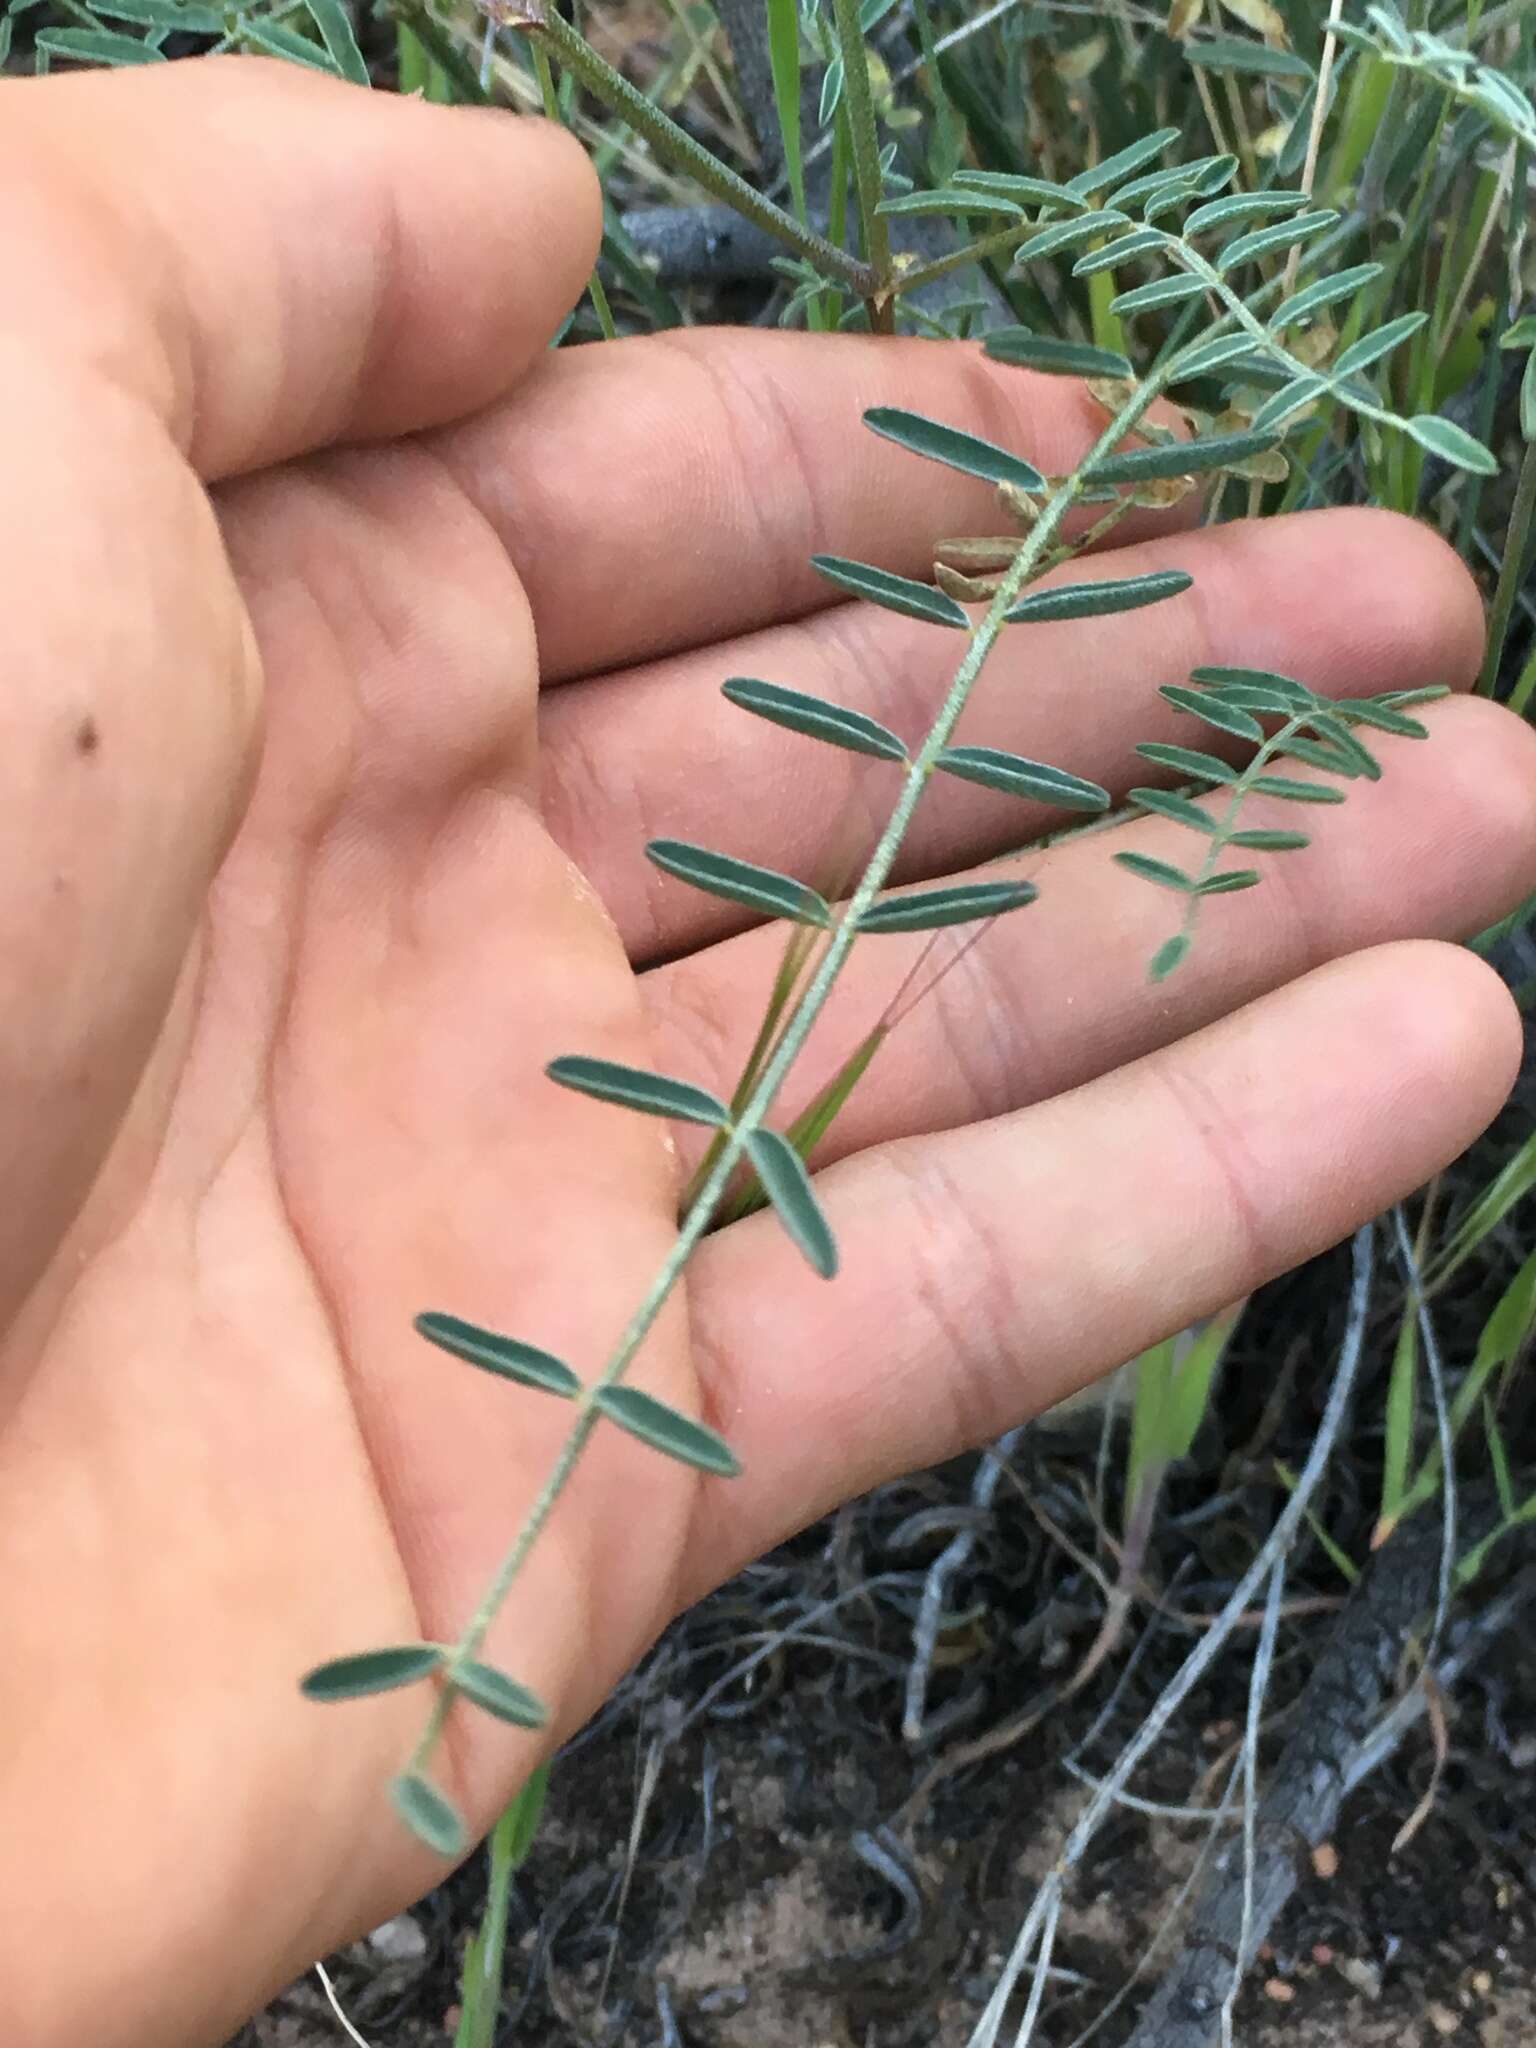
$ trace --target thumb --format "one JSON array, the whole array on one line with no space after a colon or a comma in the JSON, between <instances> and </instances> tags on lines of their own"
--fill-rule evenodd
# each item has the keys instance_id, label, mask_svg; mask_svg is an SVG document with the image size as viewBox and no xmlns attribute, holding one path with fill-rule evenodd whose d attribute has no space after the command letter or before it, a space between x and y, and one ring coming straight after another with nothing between
<instances>
[{"instance_id":1,"label":"thumb","mask_svg":"<svg viewBox=\"0 0 1536 2048\"><path fill-rule=\"evenodd\" d=\"M0 959L0 1175L24 1196L0 1212L0 1314L28 1292L94 1182L164 1027L212 878L242 811L259 735L260 673L251 633L201 478L227 475L341 439L390 435L458 416L498 396L537 358L593 261L600 219L595 184L575 144L547 124L390 100L261 60L220 60L0 85L0 276L7 280L8 458L0 493L0 596L8 653L0 678Z\"/></svg>"},{"instance_id":2,"label":"thumb","mask_svg":"<svg viewBox=\"0 0 1536 2048\"><path fill-rule=\"evenodd\" d=\"M600 191L582 150L565 132L543 121L451 109L358 89L275 60L234 57L0 84L0 186L7 194L7 239L17 238L28 276L28 327L150 404L202 476L214 479L338 441L392 435L466 416L509 390L545 346L595 261L601 225Z\"/></svg>"}]
</instances>

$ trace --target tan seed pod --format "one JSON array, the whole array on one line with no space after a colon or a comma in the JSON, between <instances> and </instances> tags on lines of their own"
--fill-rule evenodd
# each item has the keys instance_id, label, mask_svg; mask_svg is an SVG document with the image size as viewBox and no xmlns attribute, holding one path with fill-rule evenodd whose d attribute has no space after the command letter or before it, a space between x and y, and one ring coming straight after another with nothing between
<instances>
[{"instance_id":1,"label":"tan seed pod","mask_svg":"<svg viewBox=\"0 0 1536 2048\"><path fill-rule=\"evenodd\" d=\"M1294 122L1284 121L1267 126L1255 136L1253 145L1256 155L1265 162L1277 158L1290 137Z\"/></svg>"},{"instance_id":2,"label":"tan seed pod","mask_svg":"<svg viewBox=\"0 0 1536 2048\"><path fill-rule=\"evenodd\" d=\"M1266 0L1221 0L1222 7L1230 14L1257 33L1281 47L1288 47L1289 40L1284 19L1275 7Z\"/></svg>"},{"instance_id":3,"label":"tan seed pod","mask_svg":"<svg viewBox=\"0 0 1536 2048\"><path fill-rule=\"evenodd\" d=\"M1318 321L1298 335L1292 337L1288 344L1289 352L1307 368L1315 368L1330 356L1338 340L1338 330L1328 321Z\"/></svg>"},{"instance_id":4,"label":"tan seed pod","mask_svg":"<svg viewBox=\"0 0 1536 2048\"><path fill-rule=\"evenodd\" d=\"M1196 489L1196 479L1191 476L1151 479L1135 487L1130 494L1132 502L1139 508L1155 510L1166 510L1179 503Z\"/></svg>"},{"instance_id":5,"label":"tan seed pod","mask_svg":"<svg viewBox=\"0 0 1536 2048\"><path fill-rule=\"evenodd\" d=\"M1006 570L1017 556L1021 543L1016 536L982 537L946 539L936 543L936 559L950 569L973 574L997 573Z\"/></svg>"},{"instance_id":6,"label":"tan seed pod","mask_svg":"<svg viewBox=\"0 0 1536 2048\"><path fill-rule=\"evenodd\" d=\"M1245 481L1267 483L1284 483L1289 475L1289 462L1282 449L1275 448L1226 466L1223 473Z\"/></svg>"},{"instance_id":7,"label":"tan seed pod","mask_svg":"<svg viewBox=\"0 0 1536 2048\"><path fill-rule=\"evenodd\" d=\"M1097 68L1108 52L1108 39L1104 35L1096 34L1057 55L1055 59L1055 69L1062 80L1069 84L1082 82Z\"/></svg>"},{"instance_id":8,"label":"tan seed pod","mask_svg":"<svg viewBox=\"0 0 1536 2048\"><path fill-rule=\"evenodd\" d=\"M1026 532L1032 529L1039 516L1040 506L1035 497L1010 482L1002 482L997 487L999 500L1007 511L1014 517Z\"/></svg>"},{"instance_id":9,"label":"tan seed pod","mask_svg":"<svg viewBox=\"0 0 1536 2048\"><path fill-rule=\"evenodd\" d=\"M934 562L934 580L939 589L946 595L961 603L976 603L989 602L1001 585L1002 576L969 577L958 573L941 562Z\"/></svg>"},{"instance_id":10,"label":"tan seed pod","mask_svg":"<svg viewBox=\"0 0 1536 2048\"><path fill-rule=\"evenodd\" d=\"M1133 395L1137 387L1134 380L1124 378L1100 377L1086 380L1088 392L1104 411L1112 416L1120 411Z\"/></svg>"},{"instance_id":11,"label":"tan seed pod","mask_svg":"<svg viewBox=\"0 0 1536 2048\"><path fill-rule=\"evenodd\" d=\"M1167 23L1167 32L1170 38L1178 40L1187 35L1200 21L1204 13L1205 0L1172 0Z\"/></svg>"}]
</instances>

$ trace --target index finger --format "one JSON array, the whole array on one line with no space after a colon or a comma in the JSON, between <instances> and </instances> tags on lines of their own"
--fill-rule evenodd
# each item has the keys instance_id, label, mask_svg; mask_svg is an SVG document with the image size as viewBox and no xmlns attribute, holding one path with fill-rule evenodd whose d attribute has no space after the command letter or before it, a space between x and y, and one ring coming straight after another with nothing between
<instances>
[{"instance_id":1,"label":"index finger","mask_svg":"<svg viewBox=\"0 0 1536 2048\"><path fill-rule=\"evenodd\" d=\"M9 325L36 334L54 367L98 373L154 410L204 479L250 470L333 442L406 433L464 415L504 394L541 352L579 290L597 249L597 185L577 144L545 121L480 116L359 89L282 62L231 56L1 84L0 187L6 193L7 278L26 278L26 317Z\"/></svg>"}]
</instances>

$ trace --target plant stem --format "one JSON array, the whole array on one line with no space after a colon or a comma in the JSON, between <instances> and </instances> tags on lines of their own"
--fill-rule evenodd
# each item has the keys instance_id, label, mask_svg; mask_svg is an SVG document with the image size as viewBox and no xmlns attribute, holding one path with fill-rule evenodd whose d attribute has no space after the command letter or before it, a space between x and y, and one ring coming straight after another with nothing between
<instances>
[{"instance_id":1,"label":"plant stem","mask_svg":"<svg viewBox=\"0 0 1536 2048\"><path fill-rule=\"evenodd\" d=\"M892 260L888 224L878 210L882 196L879 142L858 0L833 0L834 25L844 72L843 94L851 137L855 186L859 205L863 255L873 274L873 287L864 291L873 331L894 333L894 309L890 295Z\"/></svg>"},{"instance_id":2,"label":"plant stem","mask_svg":"<svg viewBox=\"0 0 1536 2048\"><path fill-rule=\"evenodd\" d=\"M1146 377L1105 429L1076 472L1055 488L982 620L972 630L966 650L928 737L908 768L897 803L815 970L796 1002L750 1096L735 1118L664 1262L600 1376L586 1387L577 1404L577 1417L535 1502L445 1667L445 1681L408 1768L418 1772L426 1766L455 1698L454 1670L464 1659L476 1656L601 1417L596 1395L622 1380L710 1226L754 1131L764 1124L782 1086L828 1000L858 936L860 920L886 884L928 780L1006 623L1006 613L1039 568L1079 490L1082 471L1114 449L1158 399L1178 364L1173 355Z\"/></svg>"},{"instance_id":3,"label":"plant stem","mask_svg":"<svg viewBox=\"0 0 1536 2048\"><path fill-rule=\"evenodd\" d=\"M689 173L705 189L804 257L822 273L871 298L878 284L875 271L806 226L764 196L692 138L592 49L583 37L561 18L552 0L521 0L511 15L496 14L503 26L516 27L547 47L587 90L626 120L666 160Z\"/></svg>"},{"instance_id":4,"label":"plant stem","mask_svg":"<svg viewBox=\"0 0 1536 2048\"><path fill-rule=\"evenodd\" d=\"M966 265L1006 251L1029 237L1040 223L1021 220L1012 221L1004 228L991 231L942 256L900 272L893 278L892 293L909 293Z\"/></svg>"},{"instance_id":5,"label":"plant stem","mask_svg":"<svg viewBox=\"0 0 1536 2048\"><path fill-rule=\"evenodd\" d=\"M1497 585L1491 609L1485 662L1477 685L1478 694L1493 695L1497 682L1514 608L1520 590L1536 519L1536 442L1526 442Z\"/></svg>"},{"instance_id":6,"label":"plant stem","mask_svg":"<svg viewBox=\"0 0 1536 2048\"><path fill-rule=\"evenodd\" d=\"M1314 191L1322 136L1328 110L1329 90L1338 44L1335 26L1343 12L1342 0L1330 0L1322 54L1315 86L1313 111L1300 187L1310 198ZM1284 269L1284 289L1287 295L1295 291L1302 251L1298 242L1290 251Z\"/></svg>"}]
</instances>

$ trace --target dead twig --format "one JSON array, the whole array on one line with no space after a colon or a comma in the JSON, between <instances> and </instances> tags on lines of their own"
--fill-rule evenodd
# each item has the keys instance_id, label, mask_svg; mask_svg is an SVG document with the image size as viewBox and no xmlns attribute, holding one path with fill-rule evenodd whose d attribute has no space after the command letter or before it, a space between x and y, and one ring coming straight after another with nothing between
<instances>
[{"instance_id":1,"label":"dead twig","mask_svg":"<svg viewBox=\"0 0 1536 2048\"><path fill-rule=\"evenodd\" d=\"M1255 1813L1249 1860L1242 1844L1231 1844L1216 1858L1177 1955L1148 2003L1125 2048L1209 2048L1220 2037L1223 2007L1234 1995L1244 1972L1308 1867L1310 1850L1332 1834L1345 1797L1365 1773L1356 1761L1367 1754L1375 1769L1430 1705L1426 1679L1439 1690L1449 1681L1445 1666L1421 1676L1390 1717L1393 1739L1384 1745L1375 1732L1398 1679L1404 1638L1435 1609L1440 1572L1442 1532L1435 1518L1407 1522L1375 1556L1351 1594L1297 1706L1296 1725ZM1461 1533L1471 1541L1497 1524L1497 1503L1464 1504ZM1521 1604L1536 1594L1535 1571L1527 1577Z\"/></svg>"}]
</instances>

